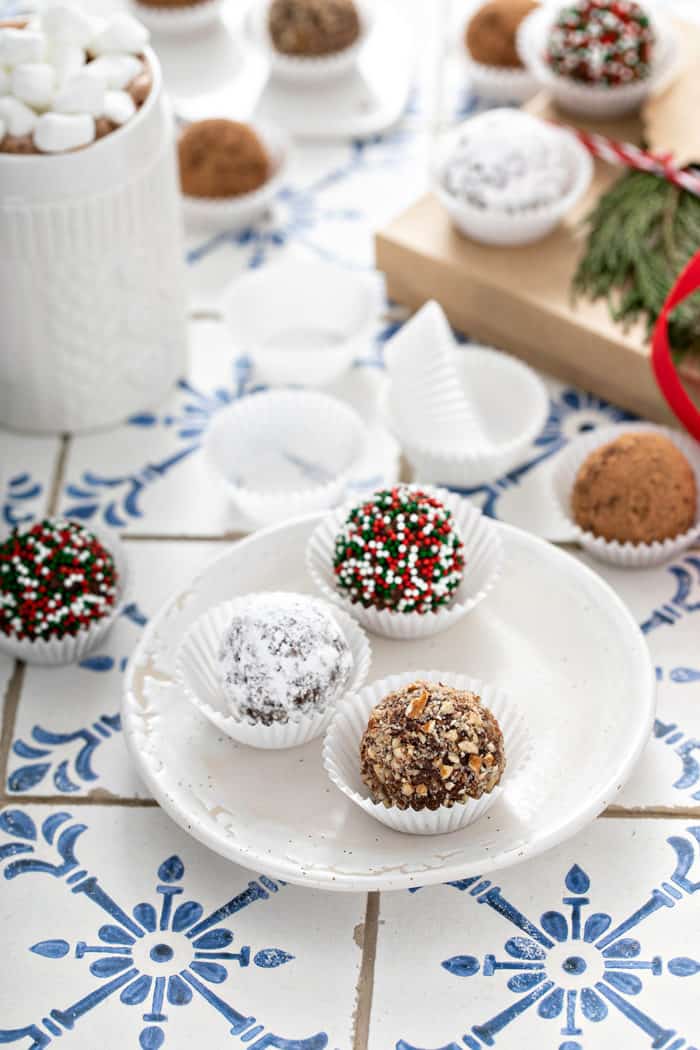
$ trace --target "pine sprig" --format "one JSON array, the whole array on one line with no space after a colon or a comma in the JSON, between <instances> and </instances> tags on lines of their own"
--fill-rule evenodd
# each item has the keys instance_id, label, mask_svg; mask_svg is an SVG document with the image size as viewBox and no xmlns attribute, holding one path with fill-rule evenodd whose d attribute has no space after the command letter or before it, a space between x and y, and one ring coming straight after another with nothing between
<instances>
[{"instance_id":1,"label":"pine sprig","mask_svg":"<svg viewBox=\"0 0 700 1050\"><path fill-rule=\"evenodd\" d=\"M642 319L650 333L673 283L690 258L700 249L700 198L654 175L642 172L630 172L613 185L600 199L585 221L587 232L586 248L573 280L574 295L582 294L593 300L606 298L612 318L627 327ZM675 311L668 325L672 348L680 354L693 350L700 351L700 295L694 295Z\"/></svg>"}]
</instances>

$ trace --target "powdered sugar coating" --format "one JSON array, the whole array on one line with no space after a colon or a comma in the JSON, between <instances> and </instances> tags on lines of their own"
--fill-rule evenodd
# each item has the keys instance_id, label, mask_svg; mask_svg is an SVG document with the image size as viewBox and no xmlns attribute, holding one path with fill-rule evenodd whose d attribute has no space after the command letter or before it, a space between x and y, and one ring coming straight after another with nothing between
<instances>
[{"instance_id":1,"label":"powdered sugar coating","mask_svg":"<svg viewBox=\"0 0 700 1050\"><path fill-rule=\"evenodd\" d=\"M224 695L234 712L254 724L285 723L303 714L324 709L337 701L348 684L353 666L353 657L343 633L323 601L315 598L291 593L262 593L250 595L245 609L237 613L223 635L219 651L219 674Z\"/></svg>"}]
</instances>

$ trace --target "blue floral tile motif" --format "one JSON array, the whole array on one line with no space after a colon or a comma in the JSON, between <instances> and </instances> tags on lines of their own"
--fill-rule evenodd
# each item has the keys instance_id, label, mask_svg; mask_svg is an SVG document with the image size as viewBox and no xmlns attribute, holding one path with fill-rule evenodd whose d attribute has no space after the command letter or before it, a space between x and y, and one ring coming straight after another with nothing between
<instances>
[{"instance_id":1,"label":"blue floral tile motif","mask_svg":"<svg viewBox=\"0 0 700 1050\"><path fill-rule=\"evenodd\" d=\"M533 444L532 453L526 461L493 483L467 488L449 487L466 497L478 499L485 514L492 517L498 517L498 504L501 497L508 489L519 485L526 476L579 435L600 427L636 418L625 411L593 395L571 388L566 388L558 396L551 399L549 417L542 432Z\"/></svg>"},{"instance_id":2,"label":"blue floral tile motif","mask_svg":"<svg viewBox=\"0 0 700 1050\"><path fill-rule=\"evenodd\" d=\"M88 942L52 936L28 947L31 952L57 962L70 956L84 961L89 974L100 982L74 1003L51 1010L23 1028L0 1029L0 1045L20 1043L28 1050L42 1050L114 995L123 1005L143 1010L138 1044L141 1050L159 1050L166 1041L167 1024L177 1024L177 1008L190 1004L196 995L225 1020L221 1031L254 1050L323 1050L329 1043L323 1031L303 1039L287 1039L271 1032L253 1016L247 1016L215 992L213 987L225 984L233 970L253 965L267 972L293 962L294 956L277 947L232 946L236 935L226 924L238 913L254 904L261 905L285 886L263 876L249 882L246 888L207 914L200 902L180 898L184 893L185 866L176 854L167 858L158 867L153 898L124 908L103 887L98 877L80 867L75 845L87 827L65 812L52 812L38 829L32 817L22 810L7 810L0 814L0 831L5 841L0 846L0 860L5 880L41 874L60 880L69 893L83 895L107 918Z\"/></svg>"},{"instance_id":3,"label":"blue floral tile motif","mask_svg":"<svg viewBox=\"0 0 700 1050\"><path fill-rule=\"evenodd\" d=\"M673 585L673 593L667 601L654 608L641 624L641 629L645 634L664 626L673 626L686 616L700 612L700 554L690 554L680 561L669 566L667 570Z\"/></svg>"},{"instance_id":4,"label":"blue floral tile motif","mask_svg":"<svg viewBox=\"0 0 700 1050\"><path fill-rule=\"evenodd\" d=\"M10 477L6 484L4 492L0 493L0 511L3 525L12 528L28 525L37 515L37 503L43 495L44 490L42 484L34 479L31 474L24 472Z\"/></svg>"},{"instance_id":5,"label":"blue floral tile motif","mask_svg":"<svg viewBox=\"0 0 700 1050\"><path fill-rule=\"evenodd\" d=\"M478 876L449 883L455 888L470 895L477 904L489 907L515 930L503 945L502 952L485 954L483 958L466 954L445 959L441 966L452 978L484 980L508 974L506 989L516 997L492 1017L471 1025L468 1032L441 1050L480 1050L495 1045L500 1034L531 1009L543 1023L540 1050L585 1050L586 1046L600 1045L587 1041L593 1027L604 1024L613 1010L647 1036L656 1050L697 1050L686 1036L655 1020L643 1007L644 990L648 982L666 977L690 977L700 972L700 961L683 956L666 960L659 955L645 956L641 941L628 935L660 910L680 907L700 889L700 881L689 880L688 873L700 854L700 827L694 826L667 840L677 859L668 881L664 881L625 916L617 921L608 913L593 910L591 880L581 866L574 864L564 876L564 890L559 907L544 912L537 921L529 918L491 882ZM400 1039L395 1050L420 1050L409 1042Z\"/></svg>"}]
</instances>

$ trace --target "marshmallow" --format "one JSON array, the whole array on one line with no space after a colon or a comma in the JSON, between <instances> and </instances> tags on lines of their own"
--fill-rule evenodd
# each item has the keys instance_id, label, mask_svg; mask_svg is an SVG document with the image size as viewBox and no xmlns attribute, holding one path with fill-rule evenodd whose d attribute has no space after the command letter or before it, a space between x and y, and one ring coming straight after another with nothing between
<instances>
[{"instance_id":1,"label":"marshmallow","mask_svg":"<svg viewBox=\"0 0 700 1050\"><path fill-rule=\"evenodd\" d=\"M42 62L46 47L46 37L42 32L8 27L0 29L0 65L11 67L26 63Z\"/></svg>"},{"instance_id":2,"label":"marshmallow","mask_svg":"<svg viewBox=\"0 0 700 1050\"><path fill-rule=\"evenodd\" d=\"M102 55L85 66L85 72L92 76L99 77L103 82L106 88L119 90L123 88L143 70L142 62L134 56L121 53Z\"/></svg>"},{"instance_id":3,"label":"marshmallow","mask_svg":"<svg viewBox=\"0 0 700 1050\"><path fill-rule=\"evenodd\" d=\"M21 137L32 133L37 123L37 114L20 100L10 96L0 98L0 118L4 121L7 133L11 135Z\"/></svg>"},{"instance_id":4,"label":"marshmallow","mask_svg":"<svg viewBox=\"0 0 700 1050\"><path fill-rule=\"evenodd\" d=\"M110 18L102 29L91 39L89 50L96 55L118 52L134 54L140 54L148 43L149 37L149 31L140 22L128 13L119 13Z\"/></svg>"},{"instance_id":5,"label":"marshmallow","mask_svg":"<svg viewBox=\"0 0 700 1050\"><path fill-rule=\"evenodd\" d=\"M53 67L46 63L26 63L15 67L11 75L11 91L14 96L24 102L38 109L47 107L51 102L55 87L55 73Z\"/></svg>"},{"instance_id":6,"label":"marshmallow","mask_svg":"<svg viewBox=\"0 0 700 1050\"><path fill-rule=\"evenodd\" d=\"M104 100L104 106L102 114L115 124L121 125L129 121L134 115L136 111L136 106L130 94L124 91L107 91Z\"/></svg>"},{"instance_id":7,"label":"marshmallow","mask_svg":"<svg viewBox=\"0 0 700 1050\"><path fill-rule=\"evenodd\" d=\"M53 39L72 43L85 48L95 34L96 28L94 20L80 10L68 4L62 3L53 3L43 12L43 25L46 33Z\"/></svg>"},{"instance_id":8,"label":"marshmallow","mask_svg":"<svg viewBox=\"0 0 700 1050\"><path fill-rule=\"evenodd\" d=\"M86 72L82 71L66 81L57 93L53 101L52 110L59 113L70 114L88 114L96 118L103 114L105 105L105 89L103 81L99 77L89 76Z\"/></svg>"},{"instance_id":9,"label":"marshmallow","mask_svg":"<svg viewBox=\"0 0 700 1050\"><path fill-rule=\"evenodd\" d=\"M57 86L60 86L80 71L87 59L85 50L79 46L68 41L52 41L48 45L47 60L55 69Z\"/></svg>"},{"instance_id":10,"label":"marshmallow","mask_svg":"<svg viewBox=\"0 0 700 1050\"><path fill-rule=\"evenodd\" d=\"M67 151L90 144L95 138L95 120L87 114L70 115L48 112L38 118L33 137L35 146L42 152L49 153L58 153Z\"/></svg>"}]
</instances>

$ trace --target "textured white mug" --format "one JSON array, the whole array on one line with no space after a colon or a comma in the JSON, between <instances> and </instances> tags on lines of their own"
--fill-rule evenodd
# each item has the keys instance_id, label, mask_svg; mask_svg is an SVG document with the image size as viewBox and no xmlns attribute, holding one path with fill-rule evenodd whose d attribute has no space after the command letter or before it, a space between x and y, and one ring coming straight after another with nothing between
<instances>
[{"instance_id":1,"label":"textured white mug","mask_svg":"<svg viewBox=\"0 0 700 1050\"><path fill-rule=\"evenodd\" d=\"M147 100L130 122L82 150L58 155L0 155L0 424L35 432L79 431L113 424L161 399L186 367L185 287L182 236L172 116L164 96L160 67L154 52L146 50L154 81Z\"/></svg>"}]
</instances>

